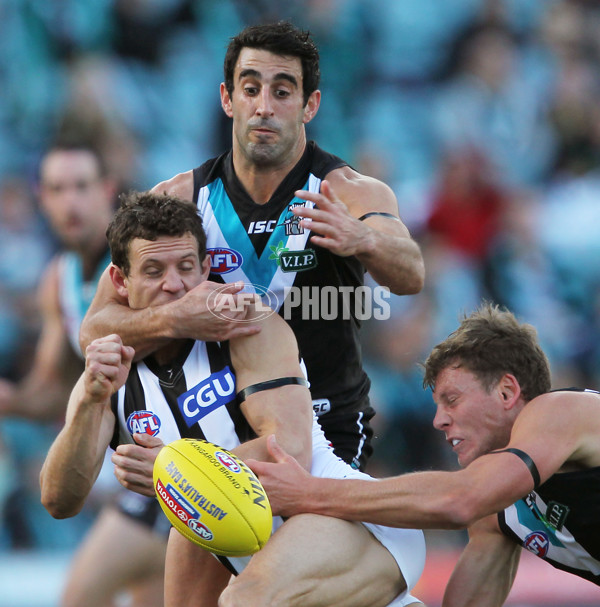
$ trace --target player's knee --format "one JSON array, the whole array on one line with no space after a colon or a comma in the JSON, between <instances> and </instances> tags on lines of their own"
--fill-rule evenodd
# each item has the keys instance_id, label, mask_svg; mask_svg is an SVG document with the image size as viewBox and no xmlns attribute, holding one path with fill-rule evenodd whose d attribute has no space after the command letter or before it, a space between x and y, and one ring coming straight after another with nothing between
<instances>
[{"instance_id":1,"label":"player's knee","mask_svg":"<svg viewBox=\"0 0 600 607\"><path fill-rule=\"evenodd\" d=\"M269 586L261 583L258 579L241 576L237 576L224 590L219 597L218 607L264 607L272 604L266 596L264 589Z\"/></svg>"}]
</instances>

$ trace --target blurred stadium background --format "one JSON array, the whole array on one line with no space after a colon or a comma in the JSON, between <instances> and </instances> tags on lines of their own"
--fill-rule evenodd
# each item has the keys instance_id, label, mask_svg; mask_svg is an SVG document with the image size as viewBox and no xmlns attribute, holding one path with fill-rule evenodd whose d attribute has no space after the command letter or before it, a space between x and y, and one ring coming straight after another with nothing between
<instances>
[{"instance_id":1,"label":"blurred stadium background","mask_svg":"<svg viewBox=\"0 0 600 607\"><path fill-rule=\"evenodd\" d=\"M419 296L393 298L391 319L364 323L364 353L376 409L376 453L369 472L378 475L456 465L431 427L434 408L429 393L422 390L418 364L431 346L454 328L460 315L473 309L483 297L505 305L536 326L553 368L554 387L576 386L600 389L600 104L600 3L593 0L112 0L0 0L0 376L18 380L26 372L40 327L34 293L44 266L58 247L38 210L34 187L39 157L57 136L73 133L94 139L106 154L122 189L145 189L178 172L192 168L230 146L229 126L218 104L225 44L246 24L287 18L312 32L321 50L323 102L308 134L324 148L350 161L360 171L383 179L395 189L403 219L421 245L427 262L427 285ZM37 472L58 426L2 418L0 436L0 607L56 607L68 560L98 510L94 498L76 519L54 522L39 504ZM598 605L597 589L525 557L508 606ZM431 607L439 604L443 586L466 536L462 533L431 532L428 567L417 591Z\"/></svg>"}]
</instances>

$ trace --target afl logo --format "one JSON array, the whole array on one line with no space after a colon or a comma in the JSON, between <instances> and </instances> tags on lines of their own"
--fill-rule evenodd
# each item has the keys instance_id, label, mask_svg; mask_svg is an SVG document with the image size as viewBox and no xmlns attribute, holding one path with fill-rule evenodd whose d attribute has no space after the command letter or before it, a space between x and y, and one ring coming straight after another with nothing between
<instances>
[{"instance_id":1,"label":"afl logo","mask_svg":"<svg viewBox=\"0 0 600 607\"><path fill-rule=\"evenodd\" d=\"M131 434L138 433L145 433L155 437L158 433L161 425L160 419L151 411L143 410L141 411L136 411L129 416L127 420L127 428Z\"/></svg>"},{"instance_id":2,"label":"afl logo","mask_svg":"<svg viewBox=\"0 0 600 607\"><path fill-rule=\"evenodd\" d=\"M523 547L542 559L547 555L550 544L549 539L546 533L538 531L528 534L523 542Z\"/></svg>"},{"instance_id":3,"label":"afl logo","mask_svg":"<svg viewBox=\"0 0 600 607\"><path fill-rule=\"evenodd\" d=\"M241 267L243 260L241 253L232 249L226 248L214 248L210 249L206 249L211 258L211 272L219 275L228 273Z\"/></svg>"},{"instance_id":4,"label":"afl logo","mask_svg":"<svg viewBox=\"0 0 600 607\"><path fill-rule=\"evenodd\" d=\"M210 541L214 538L212 531L205 525L196 519L191 518L187 522L188 527L195 533L204 540Z\"/></svg>"},{"instance_id":5,"label":"afl logo","mask_svg":"<svg viewBox=\"0 0 600 607\"><path fill-rule=\"evenodd\" d=\"M224 466L230 471L237 474L241 472L240 466L227 454L218 450L215 454L216 458L220 461L220 463Z\"/></svg>"}]
</instances>

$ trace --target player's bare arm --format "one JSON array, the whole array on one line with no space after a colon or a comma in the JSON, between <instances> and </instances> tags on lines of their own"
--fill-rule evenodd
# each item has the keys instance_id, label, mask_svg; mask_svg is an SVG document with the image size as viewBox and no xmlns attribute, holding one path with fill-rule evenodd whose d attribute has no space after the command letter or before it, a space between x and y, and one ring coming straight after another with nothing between
<instances>
[{"instance_id":1,"label":"player's bare arm","mask_svg":"<svg viewBox=\"0 0 600 607\"><path fill-rule=\"evenodd\" d=\"M83 364L73 352L68 340L59 305L57 263L55 259L49 266L45 273L39 288L37 297L42 321L42 329L36 348L32 365L26 376L17 384L4 380L0 380L0 415L11 415L38 420L49 420L63 417L71 389L83 368Z\"/></svg>"},{"instance_id":2,"label":"player's bare arm","mask_svg":"<svg viewBox=\"0 0 600 607\"><path fill-rule=\"evenodd\" d=\"M258 326L244 322L247 312L246 307L249 303L247 298L236 299L235 295L243 289L243 283L234 283L223 285L209 281L205 281L190 291L181 299L163 305L134 310L129 307L126 300L117 293L110 277L110 267L101 276L96 293L82 324L80 335L80 344L83 349L97 337L113 332L118 333L126 344L131 345L135 350L137 359L142 359L173 339L190 338L206 341L221 341L229 339L236 335L253 334L259 330ZM233 297L234 303L232 312L225 316L213 312L223 308L222 300Z\"/></svg>"},{"instance_id":3,"label":"player's bare arm","mask_svg":"<svg viewBox=\"0 0 600 607\"><path fill-rule=\"evenodd\" d=\"M68 405L65 424L51 447L41 470L40 479L42 503L54 518L65 518L74 516L81 510L101 468L105 452L110 442L114 429L115 418L110 406L111 396L126 380L134 353L132 348L124 346L118 335L111 335L94 341L89 347L86 354L86 369L73 389Z\"/></svg>"},{"instance_id":4,"label":"player's bare arm","mask_svg":"<svg viewBox=\"0 0 600 607\"><path fill-rule=\"evenodd\" d=\"M388 286L393 293L400 295L417 293L423 288L425 272L423 259L419 247L399 217L397 200L391 188L379 180L359 174L348 167L334 170L322 184L321 193L296 192L297 197L315 202L316 208L312 209L297 206L292 212L304 218L303 227L318 233L310 238L313 243L328 249L341 256L355 255L379 284Z\"/></svg>"},{"instance_id":5,"label":"player's bare arm","mask_svg":"<svg viewBox=\"0 0 600 607\"><path fill-rule=\"evenodd\" d=\"M187 172L180 173L169 179L156 184L150 191L159 194L168 194L179 198L186 201L193 202L193 171L185 171Z\"/></svg>"},{"instance_id":6,"label":"player's bare arm","mask_svg":"<svg viewBox=\"0 0 600 607\"><path fill-rule=\"evenodd\" d=\"M269 435L274 435L289 450L305 469L310 469L312 448L312 404L309 390L305 385L287 384L278 387L258 391L245 397L241 410L259 438L245 443L235 449L235 453L242 458L251 457L255 459L270 460L266 442ZM285 378L304 378L299 362L298 346L293 332L284 320L275 313L261 321L261 332L255 335L230 340L230 351L233 365L236 371L236 389L238 393L249 386L260 386L261 382Z\"/></svg>"},{"instance_id":7,"label":"player's bare arm","mask_svg":"<svg viewBox=\"0 0 600 607\"><path fill-rule=\"evenodd\" d=\"M491 515L475 523L469 530L469 543L462 553L447 585L442 603L443 607L501 607L505 602L513 583L517 570L522 549L519 545L502 534L499 529L496 515Z\"/></svg>"},{"instance_id":8,"label":"player's bare arm","mask_svg":"<svg viewBox=\"0 0 600 607\"><path fill-rule=\"evenodd\" d=\"M361 520L390 526L457 529L468 527L481 518L501 510L528 494L534 487L534 479L529 468L519 456L504 450L479 457L463 470L452 472L439 471L414 473L376 481L332 480L311 477L271 439L269 447L278 464L249 462L265 486L275 512L289 516L301 512L310 512L352 520ZM600 414L596 394L551 393L542 395L528 403L515 423L508 448L518 449L531 457L538 468L541 484L564 466L574 465L591 467L599 465Z\"/></svg>"}]
</instances>

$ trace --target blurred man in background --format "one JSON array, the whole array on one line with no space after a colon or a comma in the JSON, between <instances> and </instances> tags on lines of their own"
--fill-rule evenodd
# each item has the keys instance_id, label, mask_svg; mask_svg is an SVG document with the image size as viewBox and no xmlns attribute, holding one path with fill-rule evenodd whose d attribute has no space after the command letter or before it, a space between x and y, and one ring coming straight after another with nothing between
<instances>
[{"instance_id":1,"label":"blurred man in background","mask_svg":"<svg viewBox=\"0 0 600 607\"><path fill-rule=\"evenodd\" d=\"M0 415L18 417L41 421L62 421L71 389L84 368L84 362L78 344L80 324L95 293L98 280L110 260L105 231L114 212L116 188L114 181L107 173L102 157L91 144L77 142L59 142L50 148L42 158L39 176L39 197L41 208L63 248L49 263L39 289L39 305L41 313L41 332L30 371L17 383L0 380ZM162 574L168 524L160 537L141 521L146 503L143 497L133 501L128 492L121 490L112 473L112 466L108 460L100 482L93 495L100 504L106 504L86 539L75 556L67 580L62 603L65 607L109 607L116 595L134 582L132 591L135 605L160 607L162 603ZM112 502L120 494L118 506Z\"/></svg>"}]
</instances>

